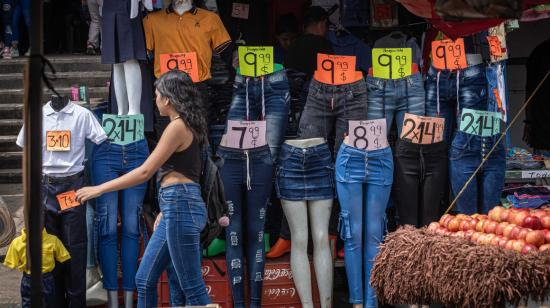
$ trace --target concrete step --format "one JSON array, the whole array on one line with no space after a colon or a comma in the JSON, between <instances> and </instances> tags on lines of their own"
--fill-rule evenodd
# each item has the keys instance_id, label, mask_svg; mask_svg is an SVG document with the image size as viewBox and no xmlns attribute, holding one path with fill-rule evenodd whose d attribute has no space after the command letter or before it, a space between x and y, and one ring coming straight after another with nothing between
<instances>
[{"instance_id":1,"label":"concrete step","mask_svg":"<svg viewBox=\"0 0 550 308\"><path fill-rule=\"evenodd\" d=\"M21 151L19 152L0 152L0 169L5 169L22 168L22 164L23 152Z\"/></svg>"},{"instance_id":2,"label":"concrete step","mask_svg":"<svg viewBox=\"0 0 550 308\"><path fill-rule=\"evenodd\" d=\"M17 136L18 135L11 135L1 136L0 134L0 152L14 152L21 151L21 148L19 147L15 144Z\"/></svg>"},{"instance_id":3,"label":"concrete step","mask_svg":"<svg viewBox=\"0 0 550 308\"><path fill-rule=\"evenodd\" d=\"M22 169L0 169L0 182L1 184L12 183L22 183Z\"/></svg>"},{"instance_id":4,"label":"concrete step","mask_svg":"<svg viewBox=\"0 0 550 308\"><path fill-rule=\"evenodd\" d=\"M46 57L53 65L57 72L67 72L72 71L76 72L97 71L111 71L111 65L107 65L101 64L100 56L65 55L61 56L57 55L51 56L47 55ZM23 73L25 64L30 60L27 56L14 59L3 59L0 62L0 74Z\"/></svg>"},{"instance_id":5,"label":"concrete step","mask_svg":"<svg viewBox=\"0 0 550 308\"><path fill-rule=\"evenodd\" d=\"M110 71L86 71L82 72L57 72L54 79L50 79L52 84L55 88L60 87L70 87L73 85L84 85L90 87L103 87L110 78ZM10 73L8 74L0 74L0 89L23 89L23 73ZM48 72L47 77L54 78L52 74Z\"/></svg>"},{"instance_id":6,"label":"concrete step","mask_svg":"<svg viewBox=\"0 0 550 308\"><path fill-rule=\"evenodd\" d=\"M0 119L0 136L16 135L18 134L20 130L23 125L23 120L21 119Z\"/></svg>"},{"instance_id":7,"label":"concrete step","mask_svg":"<svg viewBox=\"0 0 550 308\"><path fill-rule=\"evenodd\" d=\"M0 104L0 119L19 119L23 118L23 104Z\"/></svg>"},{"instance_id":8,"label":"concrete step","mask_svg":"<svg viewBox=\"0 0 550 308\"><path fill-rule=\"evenodd\" d=\"M0 89L0 104L23 104L24 89ZM93 98L97 98L108 99L108 89L105 85L104 87L88 87L88 97ZM71 87L65 87L63 88L56 88L56 91L61 95L65 95L70 97L71 93ZM48 89L44 89L42 99L44 103L48 101L52 97L52 92Z\"/></svg>"}]
</instances>

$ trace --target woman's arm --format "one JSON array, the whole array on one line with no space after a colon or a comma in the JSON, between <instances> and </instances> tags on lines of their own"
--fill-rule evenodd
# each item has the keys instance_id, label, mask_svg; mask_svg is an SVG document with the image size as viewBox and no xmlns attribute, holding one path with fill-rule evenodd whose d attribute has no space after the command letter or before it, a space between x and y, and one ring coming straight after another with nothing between
<instances>
[{"instance_id":1,"label":"woman's arm","mask_svg":"<svg viewBox=\"0 0 550 308\"><path fill-rule=\"evenodd\" d=\"M85 187L78 190L76 193L77 200L81 203L100 196L105 193L121 190L137 185L146 181L152 177L155 173L181 145L188 143L192 135L185 125L182 121L177 121L169 124L162 135L158 144L152 153L142 165L128 173L120 177L96 186ZM181 131L185 131L184 135Z\"/></svg>"}]
</instances>

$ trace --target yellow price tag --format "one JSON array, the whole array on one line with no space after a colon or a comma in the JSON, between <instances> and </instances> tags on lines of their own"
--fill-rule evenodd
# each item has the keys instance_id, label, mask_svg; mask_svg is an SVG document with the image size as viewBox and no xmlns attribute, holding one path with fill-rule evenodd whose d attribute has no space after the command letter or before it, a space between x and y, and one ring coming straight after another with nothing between
<instances>
[{"instance_id":1,"label":"yellow price tag","mask_svg":"<svg viewBox=\"0 0 550 308\"><path fill-rule=\"evenodd\" d=\"M239 46L238 51L240 74L244 76L256 77L265 75L273 73L274 69L274 65L273 46Z\"/></svg>"},{"instance_id":2,"label":"yellow price tag","mask_svg":"<svg viewBox=\"0 0 550 308\"><path fill-rule=\"evenodd\" d=\"M372 51L373 76L377 78L390 79L394 79L403 78L412 75L412 48L374 48Z\"/></svg>"}]
</instances>

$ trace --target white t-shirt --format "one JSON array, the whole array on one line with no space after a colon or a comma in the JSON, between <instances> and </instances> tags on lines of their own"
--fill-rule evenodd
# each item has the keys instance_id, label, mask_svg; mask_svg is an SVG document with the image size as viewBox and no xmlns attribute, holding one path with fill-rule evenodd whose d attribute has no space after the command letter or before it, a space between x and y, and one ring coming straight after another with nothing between
<instances>
[{"instance_id":1,"label":"white t-shirt","mask_svg":"<svg viewBox=\"0 0 550 308\"><path fill-rule=\"evenodd\" d=\"M51 101L43 106L43 120L42 145L43 173L47 175L58 177L76 174L84 169L85 147L85 139L88 139L96 144L100 144L107 139L105 132L91 111L85 108L70 102L61 110L57 113L51 106ZM46 142L46 135L47 131L71 131L70 151L47 151ZM19 147L24 147L24 126L19 133L16 142Z\"/></svg>"}]
</instances>

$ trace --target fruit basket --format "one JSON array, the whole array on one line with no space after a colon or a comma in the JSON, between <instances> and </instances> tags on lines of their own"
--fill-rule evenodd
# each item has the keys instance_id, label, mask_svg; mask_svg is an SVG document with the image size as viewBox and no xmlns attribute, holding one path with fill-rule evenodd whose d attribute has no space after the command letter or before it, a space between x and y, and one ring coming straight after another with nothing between
<instances>
[{"instance_id":1,"label":"fruit basket","mask_svg":"<svg viewBox=\"0 0 550 308\"><path fill-rule=\"evenodd\" d=\"M550 251L549 232L542 223L550 213L548 210L531 211L527 210L511 210L498 207L485 215L445 215L439 220L422 229L406 226L387 236L376 258L371 277L371 284L376 291L379 301L388 304L442 304L446 306L467 307L499 307L508 304L516 305L526 303L530 300L541 303L550 298Z\"/></svg>"}]
</instances>

